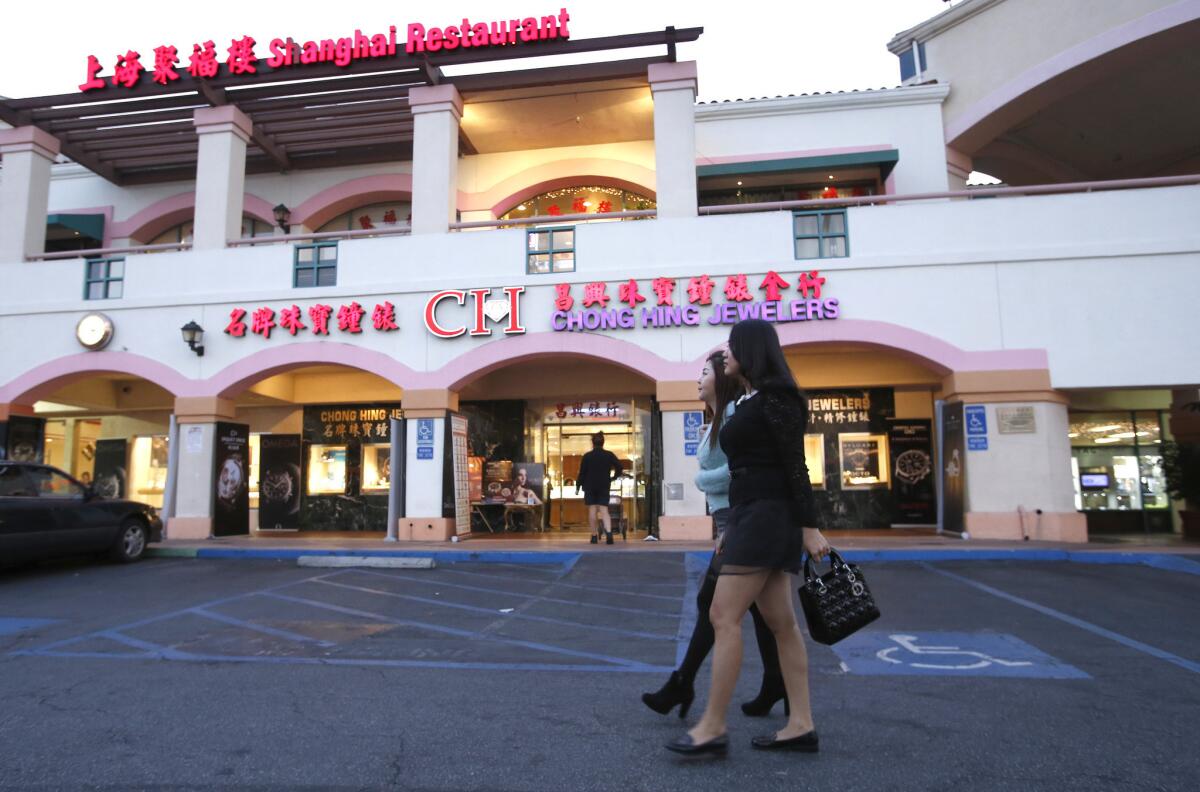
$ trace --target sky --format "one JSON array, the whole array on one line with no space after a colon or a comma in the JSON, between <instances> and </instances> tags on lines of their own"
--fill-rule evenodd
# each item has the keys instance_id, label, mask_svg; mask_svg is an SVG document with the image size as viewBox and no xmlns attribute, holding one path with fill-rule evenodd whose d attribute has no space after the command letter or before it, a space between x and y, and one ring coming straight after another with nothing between
<instances>
[{"instance_id":1,"label":"sky","mask_svg":"<svg viewBox=\"0 0 1200 792\"><path fill-rule=\"evenodd\" d=\"M0 51L0 96L21 97L73 93L86 77L87 55L96 55L105 66L102 75L110 75L117 55L133 48L152 65L154 47L175 45L185 66L193 43L213 39L221 53L231 40L249 34L260 42L260 57L271 38L318 39L353 35L355 28L378 33L394 23L401 32L410 21L438 27L459 23L464 16L479 22L557 13L565 0L507 0L503 3L462 0L434 3L392 2L340 2L297 0L287 3L208 0L199 3L117 2L58 0L46 3L10 2L5 10ZM900 80L898 62L885 46L894 35L945 10L950 5L942 0L815 0L716 2L705 0L566 0L571 36L576 39L663 29L667 26L705 28L698 42L679 46L678 59L698 61L700 101L897 86ZM641 57L640 52L617 57Z\"/></svg>"}]
</instances>

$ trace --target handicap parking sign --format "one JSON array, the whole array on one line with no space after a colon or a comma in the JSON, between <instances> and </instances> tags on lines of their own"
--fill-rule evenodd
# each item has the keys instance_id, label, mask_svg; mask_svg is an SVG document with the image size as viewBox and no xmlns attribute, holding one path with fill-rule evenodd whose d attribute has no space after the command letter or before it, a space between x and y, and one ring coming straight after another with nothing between
<instances>
[{"instance_id":1,"label":"handicap parking sign","mask_svg":"<svg viewBox=\"0 0 1200 792\"><path fill-rule=\"evenodd\" d=\"M418 419L417 428L417 445L433 445L434 439L434 424L433 419L422 418Z\"/></svg>"},{"instance_id":2,"label":"handicap parking sign","mask_svg":"<svg viewBox=\"0 0 1200 792\"><path fill-rule=\"evenodd\" d=\"M703 424L703 412L697 412L689 411L684 413L684 438L685 442L698 442L700 438L700 431Z\"/></svg>"},{"instance_id":3,"label":"handicap parking sign","mask_svg":"<svg viewBox=\"0 0 1200 792\"><path fill-rule=\"evenodd\" d=\"M850 673L866 675L962 676L1070 679L1091 678L1088 674L1037 649L1013 635L987 632L892 632L865 630L853 635L832 647Z\"/></svg>"},{"instance_id":4,"label":"handicap parking sign","mask_svg":"<svg viewBox=\"0 0 1200 792\"><path fill-rule=\"evenodd\" d=\"M694 442L685 442L684 446L685 448L685 456L696 456L698 451L698 443Z\"/></svg>"},{"instance_id":5,"label":"handicap parking sign","mask_svg":"<svg viewBox=\"0 0 1200 792\"><path fill-rule=\"evenodd\" d=\"M966 428L967 435L987 435L987 428L986 407L983 405L967 405L964 410L964 417Z\"/></svg>"},{"instance_id":6,"label":"handicap parking sign","mask_svg":"<svg viewBox=\"0 0 1200 792\"><path fill-rule=\"evenodd\" d=\"M431 460L434 458L432 446L421 446L417 448L417 460Z\"/></svg>"}]
</instances>

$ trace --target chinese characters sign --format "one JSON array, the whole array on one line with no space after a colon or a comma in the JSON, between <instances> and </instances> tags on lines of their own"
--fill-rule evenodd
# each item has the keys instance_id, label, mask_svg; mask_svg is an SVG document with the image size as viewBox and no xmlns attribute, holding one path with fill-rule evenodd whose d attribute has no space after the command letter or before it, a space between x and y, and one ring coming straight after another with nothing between
<instances>
[{"instance_id":1,"label":"chinese characters sign","mask_svg":"<svg viewBox=\"0 0 1200 792\"><path fill-rule=\"evenodd\" d=\"M306 411L306 423L310 424L310 441L321 440L344 442L352 438L367 442L390 442L390 419L403 419L403 409L398 406L383 405L369 407L347 406L327 407L310 416Z\"/></svg>"},{"instance_id":2,"label":"chinese characters sign","mask_svg":"<svg viewBox=\"0 0 1200 792\"><path fill-rule=\"evenodd\" d=\"M552 408L545 416L545 423L579 423L613 421L623 422L631 419L631 411L628 403L605 400L578 400L574 401L553 403Z\"/></svg>"},{"instance_id":3,"label":"chinese characters sign","mask_svg":"<svg viewBox=\"0 0 1200 792\"><path fill-rule=\"evenodd\" d=\"M290 38L273 38L264 49L254 37L246 35L231 39L228 47L220 46L213 40L194 42L184 67L179 48L164 43L153 50L153 60L143 64L141 52L130 49L112 59L112 74L103 74L106 64L93 54L87 57L86 80L77 87L84 92L115 86L130 89L137 87L149 71L149 81L162 86L181 80L183 71L195 79L210 79L217 76L223 63L229 76L256 75L261 62L271 69L327 63L344 68L356 60L394 57L397 52L397 27L391 24L386 32L367 34L357 28L352 36L299 43ZM557 14L478 23L463 17L461 24L427 28L419 23L409 23L404 48L407 54L535 43L541 41L569 38L567 9L563 8Z\"/></svg>"},{"instance_id":4,"label":"chinese characters sign","mask_svg":"<svg viewBox=\"0 0 1200 792\"><path fill-rule=\"evenodd\" d=\"M651 328L732 324L745 319L761 319L777 323L836 319L841 315L838 298L822 297L825 280L818 271L801 272L791 281L771 270L757 285L743 274L725 276L714 280L706 274L686 280L660 277L651 280L645 294L637 280L632 279L617 286L615 303L610 307L613 296L608 291L609 283L597 282L584 284L581 298L577 303L570 284L557 284L551 323L553 331L587 331L616 329ZM724 295L724 302L714 302L714 296Z\"/></svg>"}]
</instances>

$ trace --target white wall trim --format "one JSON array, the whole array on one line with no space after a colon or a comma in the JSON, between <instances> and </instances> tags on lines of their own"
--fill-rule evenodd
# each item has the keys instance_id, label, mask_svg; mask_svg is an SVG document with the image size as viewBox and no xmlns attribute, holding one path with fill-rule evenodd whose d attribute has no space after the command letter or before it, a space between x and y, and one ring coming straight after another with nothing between
<instances>
[{"instance_id":1,"label":"white wall trim","mask_svg":"<svg viewBox=\"0 0 1200 792\"><path fill-rule=\"evenodd\" d=\"M801 114L860 109L879 109L898 106L943 103L950 91L950 85L946 83L857 91L853 92L731 101L717 104L698 104L695 109L697 123L734 119L750 119L758 117Z\"/></svg>"}]
</instances>

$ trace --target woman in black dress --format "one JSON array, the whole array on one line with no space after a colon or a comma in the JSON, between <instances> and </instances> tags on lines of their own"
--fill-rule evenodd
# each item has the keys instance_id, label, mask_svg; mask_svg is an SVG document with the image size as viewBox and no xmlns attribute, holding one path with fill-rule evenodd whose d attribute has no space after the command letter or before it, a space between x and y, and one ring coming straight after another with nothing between
<instances>
[{"instance_id":1,"label":"woman in black dress","mask_svg":"<svg viewBox=\"0 0 1200 792\"><path fill-rule=\"evenodd\" d=\"M782 749L814 752L819 748L809 700L807 654L793 606L793 577L800 570L805 552L818 560L827 555L830 547L815 525L812 490L804 455L803 437L808 418L806 401L790 372L774 327L763 320L746 320L733 326L725 354L726 374L741 378L745 392L721 430L719 440L729 462L732 479L730 491L731 512L723 548L723 560L710 614L715 634L711 690L703 718L686 734L666 747L683 754L711 753L720 754L727 752L726 714L738 677L742 655L741 622L751 603L756 604L777 642L780 664L791 712L787 724L776 733L752 739L752 746L764 750Z\"/></svg>"}]
</instances>

